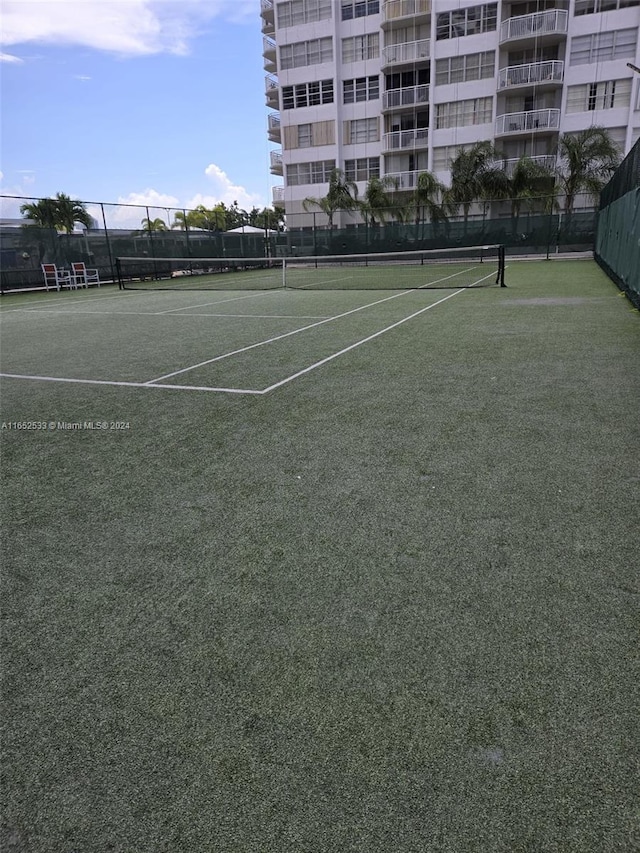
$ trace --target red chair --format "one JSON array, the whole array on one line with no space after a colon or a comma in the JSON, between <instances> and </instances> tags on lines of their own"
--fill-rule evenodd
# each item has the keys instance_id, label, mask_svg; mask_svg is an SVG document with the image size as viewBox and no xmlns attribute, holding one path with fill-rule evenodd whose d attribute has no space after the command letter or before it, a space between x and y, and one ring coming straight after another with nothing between
<instances>
[{"instance_id":1,"label":"red chair","mask_svg":"<svg viewBox=\"0 0 640 853\"><path fill-rule=\"evenodd\" d=\"M71 273L66 270L60 269L54 264L41 264L44 277L45 285L47 292L50 288L50 285L54 286L57 291L66 286L72 288L77 286L72 280Z\"/></svg>"},{"instance_id":2,"label":"red chair","mask_svg":"<svg viewBox=\"0 0 640 853\"><path fill-rule=\"evenodd\" d=\"M99 274L97 269L87 269L83 262L72 262L71 275L76 287L88 287L90 283L95 283L99 288L100 286Z\"/></svg>"}]
</instances>

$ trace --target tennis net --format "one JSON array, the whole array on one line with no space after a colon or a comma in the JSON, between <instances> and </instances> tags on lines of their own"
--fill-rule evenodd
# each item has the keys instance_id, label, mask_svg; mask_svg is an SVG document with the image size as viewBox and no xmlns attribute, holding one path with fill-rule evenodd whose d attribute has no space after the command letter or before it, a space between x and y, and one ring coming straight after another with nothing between
<instances>
[{"instance_id":1,"label":"tennis net","mask_svg":"<svg viewBox=\"0 0 640 853\"><path fill-rule=\"evenodd\" d=\"M350 255L260 258L169 258L121 257L116 259L120 289L217 290L260 290L280 288L309 289L385 290L390 289L452 289L504 285L505 253L501 244L448 249Z\"/></svg>"}]
</instances>

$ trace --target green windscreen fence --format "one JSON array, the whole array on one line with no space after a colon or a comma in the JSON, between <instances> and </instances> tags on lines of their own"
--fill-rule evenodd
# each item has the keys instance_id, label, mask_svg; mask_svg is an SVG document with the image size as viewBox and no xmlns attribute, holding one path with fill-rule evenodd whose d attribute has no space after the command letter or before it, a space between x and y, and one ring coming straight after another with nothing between
<instances>
[{"instance_id":1,"label":"green windscreen fence","mask_svg":"<svg viewBox=\"0 0 640 853\"><path fill-rule=\"evenodd\" d=\"M601 194L596 234L595 251L595 259L606 272L627 295L634 305L640 309L640 139L621 164Z\"/></svg>"}]
</instances>

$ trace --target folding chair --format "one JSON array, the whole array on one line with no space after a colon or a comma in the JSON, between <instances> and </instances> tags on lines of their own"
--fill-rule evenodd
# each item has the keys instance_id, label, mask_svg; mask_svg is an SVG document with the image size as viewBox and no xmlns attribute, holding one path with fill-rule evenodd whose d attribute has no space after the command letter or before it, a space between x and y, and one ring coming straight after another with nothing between
<instances>
[{"instance_id":1,"label":"folding chair","mask_svg":"<svg viewBox=\"0 0 640 853\"><path fill-rule=\"evenodd\" d=\"M41 264L45 283L46 291L50 289L50 285L54 286L57 291L60 291L61 287L68 286L70 289L76 286L72 280L71 274L68 270L58 269L56 264Z\"/></svg>"},{"instance_id":2,"label":"folding chair","mask_svg":"<svg viewBox=\"0 0 640 853\"><path fill-rule=\"evenodd\" d=\"M88 287L90 283L95 283L99 288L100 286L99 274L97 269L87 269L84 262L73 262L72 264L71 275L76 287Z\"/></svg>"}]
</instances>

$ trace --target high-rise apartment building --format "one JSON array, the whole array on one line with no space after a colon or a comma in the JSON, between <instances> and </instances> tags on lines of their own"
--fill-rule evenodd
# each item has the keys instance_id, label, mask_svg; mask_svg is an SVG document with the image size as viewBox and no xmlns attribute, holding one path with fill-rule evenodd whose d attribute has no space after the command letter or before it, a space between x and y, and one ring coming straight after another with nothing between
<instances>
[{"instance_id":1,"label":"high-rise apartment building","mask_svg":"<svg viewBox=\"0 0 640 853\"><path fill-rule=\"evenodd\" d=\"M640 0L501 0L479 4L476 0L261 0L269 139L279 146L271 152L271 173L284 178L284 186L273 187L273 203L285 206L289 226L309 225L308 215L302 215L304 198L325 196L331 169L339 167L347 179L357 181L361 195L370 177L393 175L398 191L412 191L420 171L430 170L448 184L450 160L460 148L481 140L490 140L501 150L508 168L524 154L552 166L560 134L602 124L625 153L640 136L640 75L628 63L640 67Z\"/></svg>"}]
</instances>

